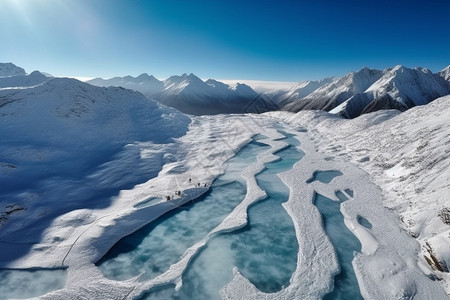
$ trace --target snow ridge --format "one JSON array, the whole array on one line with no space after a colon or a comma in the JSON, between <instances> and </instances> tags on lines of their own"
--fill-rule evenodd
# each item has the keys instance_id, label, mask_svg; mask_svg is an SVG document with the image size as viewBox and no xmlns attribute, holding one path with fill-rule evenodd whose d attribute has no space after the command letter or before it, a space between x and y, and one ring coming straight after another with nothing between
<instances>
[{"instance_id":1,"label":"snow ridge","mask_svg":"<svg viewBox=\"0 0 450 300\"><path fill-rule=\"evenodd\" d=\"M49 80L51 78L38 71L35 71L27 75L19 75L4 77L0 77L0 87L1 89L10 88L14 88L29 87L38 85L43 83Z\"/></svg>"},{"instance_id":2,"label":"snow ridge","mask_svg":"<svg viewBox=\"0 0 450 300\"><path fill-rule=\"evenodd\" d=\"M10 63L0 63L0 77L13 76L26 75L26 73L24 69L15 65L14 64L9 62Z\"/></svg>"}]
</instances>

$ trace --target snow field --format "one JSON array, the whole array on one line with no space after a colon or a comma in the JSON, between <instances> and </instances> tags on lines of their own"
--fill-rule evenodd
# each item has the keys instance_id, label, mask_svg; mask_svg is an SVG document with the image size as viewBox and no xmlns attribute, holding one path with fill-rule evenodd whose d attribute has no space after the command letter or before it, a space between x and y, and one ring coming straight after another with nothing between
<instances>
[{"instance_id":1,"label":"snow field","mask_svg":"<svg viewBox=\"0 0 450 300\"><path fill-rule=\"evenodd\" d=\"M370 179L382 189L383 205L393 212L400 220L399 225L420 243L420 250L415 257L425 273L437 279L450 295L449 272L442 272L435 265L432 256L444 267L450 265L450 227L441 220L440 214L448 207L447 199L450 192L450 187L446 179L450 177L450 165L448 147L450 126L448 122L449 116L450 97L446 96L438 99L427 105L413 108L400 114L396 111L382 111L361 116L352 120L339 119L323 112L301 112L290 118L290 122L303 125L308 128L314 143L325 156L336 157L360 167L370 174Z\"/></svg>"},{"instance_id":2,"label":"snow field","mask_svg":"<svg viewBox=\"0 0 450 300\"><path fill-rule=\"evenodd\" d=\"M94 171L79 177L58 179L57 175L42 183L43 191L27 187L26 192L11 185L6 193L15 213L10 215L0 233L2 257L0 265L5 268L53 268L68 267L65 288L45 294L42 299L70 298L76 295L91 298L135 298L150 288L173 284L180 288L182 275L189 263L210 238L221 232L231 231L246 225L248 207L266 196L256 183L255 175L262 171L265 163L279 159L273 153L287 146L275 128L285 121L288 133L294 133L306 155L291 170L279 175L291 191L288 202L283 205L293 220L299 246L296 269L288 286L275 293L268 294L260 291L236 270L232 281L220 291L223 298L319 299L331 290L334 276L339 270L335 252L322 226L320 213L313 203L314 195L318 193L339 202L338 191L351 197L340 205L345 224L360 239L363 252L356 255L353 264L362 295L367 299L418 298L444 299L448 297L440 283L448 289L448 273L432 270L423 255L430 259L431 254L441 262L448 262L448 226L440 221L438 213L444 208L449 189L447 180L448 169L449 96L439 99L427 106L413 109L401 115L390 111L371 114L349 121L321 112L302 112L295 115L280 112L254 116L250 115L194 117L185 136L187 118L153 103L145 104L154 117L141 124L137 120L146 117L130 100L127 104L133 113L117 120L111 111L99 111L95 101L115 105L105 90L82 85L73 90L73 85L61 80L53 80L40 86L24 90L2 90L0 96L8 95L14 101L2 107L1 137L12 141L12 145L2 145L1 169L8 183L28 170L40 170L46 164L66 163L60 171L76 168L80 157L87 153L103 152L106 148L93 149L74 147L74 137L81 137L86 145L112 134L115 148L103 161L95 160ZM271 148L241 173L247 185L247 195L241 204L203 239L187 249L181 259L166 272L149 281L141 282L139 276L119 282L106 279L94 264L121 238L135 231L169 211L204 194L215 178L224 172L226 161L233 156L257 134L264 135ZM100 206L90 202L95 197L86 197L80 206L64 208L81 195L89 195L88 189L81 192L73 187L92 187L92 179L101 186L112 185L121 191L111 196L108 205ZM149 166L151 170L145 182L129 187L119 185L122 172L134 166L133 162L140 162L138 172ZM326 184L318 180L309 182L316 171L335 170L343 173ZM88 130L96 118L104 113L106 126L95 130ZM124 98L147 101L138 95L117 89ZM141 131L161 121L161 127L149 133ZM160 199L149 206L136 206L150 198ZM37 119L42 128L19 122ZM25 101L35 101L36 110L25 108ZM86 89L92 89L93 99L81 97ZM358 223L362 217L373 225L370 229ZM45 131L49 134L38 141L40 131ZM136 182L130 170L128 183ZM4 242L13 234L18 240ZM430 280L434 276L444 280L440 282ZM64 103L75 97L79 102ZM48 198L49 193L57 191L57 195ZM65 201L53 201L62 195ZM51 93L60 89L59 97ZM418 236L420 246L411 235ZM52 119L47 118L50 106ZM30 179L40 174L32 172ZM168 195L174 200L164 201ZM33 141L33 146L22 141ZM74 155L70 161L67 153ZM84 118L85 124L76 118Z\"/></svg>"}]
</instances>

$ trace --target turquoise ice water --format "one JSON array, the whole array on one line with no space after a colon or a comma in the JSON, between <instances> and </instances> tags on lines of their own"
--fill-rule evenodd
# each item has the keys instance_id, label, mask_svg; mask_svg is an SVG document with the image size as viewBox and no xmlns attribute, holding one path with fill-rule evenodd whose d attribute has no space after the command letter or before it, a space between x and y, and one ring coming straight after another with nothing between
<instances>
[{"instance_id":1,"label":"turquoise ice water","mask_svg":"<svg viewBox=\"0 0 450 300\"><path fill-rule=\"evenodd\" d=\"M341 172L337 170L328 170L324 171L315 171L312 177L305 182L310 183L314 181L319 181L326 184L330 183L334 178L339 176L343 175L342 172Z\"/></svg>"},{"instance_id":2,"label":"turquoise ice water","mask_svg":"<svg viewBox=\"0 0 450 300\"><path fill-rule=\"evenodd\" d=\"M60 289L64 287L66 282L67 272L65 269L47 269L25 270L7 270L0 270L0 299L23 299L40 296L52 291Z\"/></svg>"},{"instance_id":3,"label":"turquoise ice water","mask_svg":"<svg viewBox=\"0 0 450 300\"><path fill-rule=\"evenodd\" d=\"M203 238L215 227L244 199L246 192L245 182L240 176L240 171L250 163L256 160L256 156L270 147L259 142L251 142L240 150L238 154L227 162L227 172L215 181L209 193L189 204L172 211L132 234L120 240L97 264L104 275L108 278L115 280L125 280L144 273L143 279L151 279L167 271L170 266L178 261L185 250Z\"/></svg>"},{"instance_id":4,"label":"turquoise ice water","mask_svg":"<svg viewBox=\"0 0 450 300\"><path fill-rule=\"evenodd\" d=\"M207 245L191 263L183 276L183 284L180 290L176 292L171 285L151 290L142 299L220 299L219 290L233 278L232 268L236 265L241 273L261 290L269 293L278 291L288 285L291 277L296 268L298 248L298 244L292 220L280 204L288 200L289 190L275 174L289 169L304 155L293 146L299 143L291 136L284 140L292 145L276 153L283 159L266 165L267 169L256 177L259 186L266 191L268 198L250 207L248 212L249 224L245 227L230 233L222 234L209 241Z\"/></svg>"},{"instance_id":5,"label":"turquoise ice water","mask_svg":"<svg viewBox=\"0 0 450 300\"><path fill-rule=\"evenodd\" d=\"M361 245L359 241L347 227L344 222L344 218L340 211L340 206L341 202L335 201L317 193L314 200L314 203L321 212L325 231L334 246L341 269L340 273L335 276L334 281L334 290L323 298L326 300L332 300L363 299L360 293L359 287L352 265L355 251L361 251Z\"/></svg>"}]
</instances>

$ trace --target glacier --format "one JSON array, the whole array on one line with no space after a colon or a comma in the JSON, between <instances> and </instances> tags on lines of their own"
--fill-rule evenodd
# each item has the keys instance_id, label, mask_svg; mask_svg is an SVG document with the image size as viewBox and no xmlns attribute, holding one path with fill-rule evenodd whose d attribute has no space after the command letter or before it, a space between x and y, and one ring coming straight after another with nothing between
<instances>
[{"instance_id":1,"label":"glacier","mask_svg":"<svg viewBox=\"0 0 450 300\"><path fill-rule=\"evenodd\" d=\"M450 292L448 269L450 253L449 228L445 221L448 194L449 160L448 145L450 96L442 97L426 105L414 107L402 113L395 110L376 111L350 120L322 111L302 111L295 113L282 111L253 114L188 116L146 98L142 94L121 88L96 87L72 79L48 78L44 82L18 89L19 84L0 90L0 136L5 143L0 144L0 281L13 290L19 272L43 272L42 280L54 280L51 270L62 280L54 284L53 290L43 289L22 296L19 285L5 297L37 297L41 299L86 298L109 299L137 299L155 290L163 295L168 290L181 291L193 282L186 282L190 270L212 250L222 248L221 235L232 235L248 226L251 209L264 202L268 188L258 181L271 166L283 166L283 156L294 147L303 153L301 158L293 156L292 166L277 175L288 190L287 200L281 205L291 222L298 249L289 280L275 289L262 291L247 276L244 268L235 264L216 296L225 299L320 299L332 292L341 270L341 263L314 199L319 194L338 204L345 226L360 243L351 262L361 296L366 299L447 299ZM194 239L168 262L166 269L150 277L139 271L119 280L106 277L97 264L117 242L135 232L171 216L166 214L207 195L220 177L225 182L234 181L245 187L245 193L240 192L237 201L216 224ZM264 144L263 149L239 160L239 154L254 143ZM200 218L192 224L206 222Z\"/></svg>"}]
</instances>

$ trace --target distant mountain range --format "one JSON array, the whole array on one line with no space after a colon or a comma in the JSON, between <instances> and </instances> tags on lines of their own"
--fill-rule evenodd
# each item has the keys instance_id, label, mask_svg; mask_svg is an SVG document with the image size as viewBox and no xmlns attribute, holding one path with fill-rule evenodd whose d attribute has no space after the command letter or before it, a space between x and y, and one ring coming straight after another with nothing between
<instances>
[{"instance_id":1,"label":"distant mountain range","mask_svg":"<svg viewBox=\"0 0 450 300\"><path fill-rule=\"evenodd\" d=\"M163 104L173 107L184 113L196 115L207 115L223 113L259 113L278 109L277 105L273 104L266 95L257 93L249 86L241 83L231 86L216 80L211 79L204 81L193 74L184 74L180 76L172 76L162 82L154 77L144 73L136 77L129 76L121 77L116 77L109 79L96 78L87 82L94 85L106 87L111 86L118 86L139 91L147 97L158 101Z\"/></svg>"},{"instance_id":2,"label":"distant mountain range","mask_svg":"<svg viewBox=\"0 0 450 300\"><path fill-rule=\"evenodd\" d=\"M424 68L407 68L401 65L383 70L364 68L341 77L331 77L316 81L304 81L288 90L279 90L266 93L257 93L249 85L238 83L232 86L213 79L204 81L193 74L184 74L180 76L172 76L162 81L145 73L135 77L131 76L119 77L108 79L96 78L88 81L90 84L103 87L115 86L138 91L148 98L174 108L184 113L195 115L207 115L225 113L261 113L269 111L280 110L295 112L302 110L324 110L348 118L355 118L362 114L373 112L378 110L393 109L404 111L414 106L426 104L439 97L450 94L450 66L437 73L433 73L429 70ZM0 88L13 87L17 88L35 86L48 81L51 77L37 70L27 75L23 69L11 63L0 64Z\"/></svg>"},{"instance_id":3,"label":"distant mountain range","mask_svg":"<svg viewBox=\"0 0 450 300\"><path fill-rule=\"evenodd\" d=\"M117 77L107 80L99 78L93 79L89 83L100 86L121 86L139 91L148 97L186 113L198 115L224 113L259 113L274 110L284 110L294 112L302 110L323 110L340 115L347 118L354 118L362 114L384 109L395 109L404 111L414 106L426 104L439 97L450 94L450 66L435 74L424 68L416 68L412 69L400 66L383 70L364 68L357 72L353 72L341 77L327 78L317 81L304 81L288 90L281 90L269 93L257 93L250 87L244 84L233 86L211 79L204 81L192 74L179 76L173 76L164 81L159 81L155 77L144 74L137 77L128 76L124 77Z\"/></svg>"}]
</instances>

